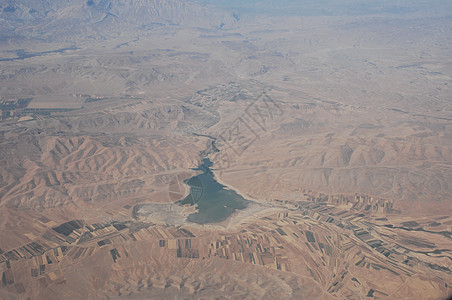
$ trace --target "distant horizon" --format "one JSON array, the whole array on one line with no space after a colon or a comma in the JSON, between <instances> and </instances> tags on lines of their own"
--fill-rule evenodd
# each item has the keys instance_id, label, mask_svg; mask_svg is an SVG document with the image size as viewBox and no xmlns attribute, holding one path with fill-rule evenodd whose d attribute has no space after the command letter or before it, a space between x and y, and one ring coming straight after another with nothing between
<instances>
[{"instance_id":1,"label":"distant horizon","mask_svg":"<svg viewBox=\"0 0 452 300\"><path fill-rule=\"evenodd\" d=\"M381 0L372 1L360 0L322 0L318 1L310 0L247 0L243 1L239 0L191 0L197 2L206 3L235 10L242 13L250 13L271 15L278 16L288 15L293 16L349 16L372 15L384 14L397 15L404 15L416 13L420 15L437 15L452 16L452 4L450 1L438 0L429 1L425 0L421 1L415 1L397 0L393 1Z\"/></svg>"},{"instance_id":2,"label":"distant horizon","mask_svg":"<svg viewBox=\"0 0 452 300\"><path fill-rule=\"evenodd\" d=\"M4 0L0 7L0 300L25 299L41 300L82 299L324 299L419 299L442 300L452 294L452 43L452 1L402 0L261 0Z\"/></svg>"}]
</instances>

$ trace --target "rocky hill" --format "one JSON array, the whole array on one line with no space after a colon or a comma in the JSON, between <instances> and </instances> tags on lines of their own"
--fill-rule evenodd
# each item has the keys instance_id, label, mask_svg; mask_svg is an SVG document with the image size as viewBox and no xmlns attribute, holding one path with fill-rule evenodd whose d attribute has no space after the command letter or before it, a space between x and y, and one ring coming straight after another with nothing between
<instances>
[{"instance_id":1,"label":"rocky hill","mask_svg":"<svg viewBox=\"0 0 452 300\"><path fill-rule=\"evenodd\" d=\"M50 40L67 40L76 37L91 35L97 35L108 37L121 31L143 29L166 24L202 27L222 27L235 21L232 15L215 8L190 1L164 0L165 1L149 0L126 1L118 0L57 1L53 0L43 1L21 0L23 1L8 1L0 5L0 32L2 39L11 38L36 38Z\"/></svg>"}]
</instances>

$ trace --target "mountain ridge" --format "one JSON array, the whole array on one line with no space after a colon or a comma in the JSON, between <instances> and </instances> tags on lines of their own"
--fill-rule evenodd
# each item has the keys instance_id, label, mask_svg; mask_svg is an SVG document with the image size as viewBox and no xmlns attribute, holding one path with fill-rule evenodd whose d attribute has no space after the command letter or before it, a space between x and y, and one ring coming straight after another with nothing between
<instances>
[{"instance_id":1,"label":"mountain ridge","mask_svg":"<svg viewBox=\"0 0 452 300\"><path fill-rule=\"evenodd\" d=\"M155 24L172 25L181 25L190 27L219 28L236 21L232 15L219 9L190 1L166 0L162 1L150 0L140 0L131 2L119 0L57 1L37 1L23 0L21 1L10 1L0 6L0 35L12 37L20 36L24 38L42 38L49 40L69 39L80 36L88 32L102 35L106 31L110 33L113 31L120 32L131 30L143 29L147 26Z\"/></svg>"}]
</instances>

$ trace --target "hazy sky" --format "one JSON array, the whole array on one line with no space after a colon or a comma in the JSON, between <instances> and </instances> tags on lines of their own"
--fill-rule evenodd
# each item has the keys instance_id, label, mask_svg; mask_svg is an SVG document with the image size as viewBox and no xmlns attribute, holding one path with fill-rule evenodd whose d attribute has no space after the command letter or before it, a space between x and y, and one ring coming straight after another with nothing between
<instances>
[{"instance_id":1,"label":"hazy sky","mask_svg":"<svg viewBox=\"0 0 452 300\"><path fill-rule=\"evenodd\" d=\"M349 0L196 0L194 1L209 3L223 6L243 12L255 12L276 15L286 14L295 15L361 15L386 13L393 14L405 14L409 13L428 14L452 15L452 1L448 0L433 0L429 1L425 0Z\"/></svg>"}]
</instances>

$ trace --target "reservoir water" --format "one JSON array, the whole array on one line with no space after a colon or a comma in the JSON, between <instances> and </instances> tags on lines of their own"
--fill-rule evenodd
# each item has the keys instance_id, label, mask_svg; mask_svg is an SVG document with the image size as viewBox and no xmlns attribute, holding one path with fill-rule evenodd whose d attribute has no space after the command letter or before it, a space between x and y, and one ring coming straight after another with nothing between
<instances>
[{"instance_id":1,"label":"reservoir water","mask_svg":"<svg viewBox=\"0 0 452 300\"><path fill-rule=\"evenodd\" d=\"M237 210L245 209L250 201L244 198L233 190L229 189L215 180L213 172L210 168L213 164L209 159L204 159L203 162L196 170L201 170L203 173L185 180L185 183L190 186L190 194L178 202L181 205L197 205L197 212L189 215L188 220L200 224L221 222L226 219Z\"/></svg>"}]
</instances>

